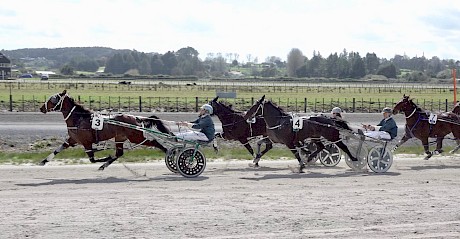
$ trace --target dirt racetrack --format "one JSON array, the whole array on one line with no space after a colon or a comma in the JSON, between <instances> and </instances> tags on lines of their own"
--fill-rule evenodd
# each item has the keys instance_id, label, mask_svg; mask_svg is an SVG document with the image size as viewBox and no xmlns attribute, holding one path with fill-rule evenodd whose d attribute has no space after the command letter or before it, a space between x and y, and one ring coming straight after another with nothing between
<instances>
[{"instance_id":1,"label":"dirt racetrack","mask_svg":"<svg viewBox=\"0 0 460 239\"><path fill-rule=\"evenodd\" d=\"M292 173L288 167L297 165L295 161L261 161L261 169L248 168L248 161L223 161L209 162L203 174L197 178L189 179L169 172L163 162L139 164L126 164L116 163L103 171L97 171L98 165L59 165L55 162L45 166L0 166L0 210L2 217L0 224L0 238L320 238L460 238L460 160L453 157L435 157L428 161L398 156L388 173L356 172L349 169L343 161L337 167L310 166L303 175Z\"/></svg>"}]
</instances>

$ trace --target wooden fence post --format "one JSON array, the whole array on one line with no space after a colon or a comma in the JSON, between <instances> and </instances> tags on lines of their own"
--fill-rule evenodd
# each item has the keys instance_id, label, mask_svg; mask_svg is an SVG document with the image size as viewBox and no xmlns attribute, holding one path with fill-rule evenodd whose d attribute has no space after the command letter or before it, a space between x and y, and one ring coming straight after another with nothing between
<instances>
[{"instance_id":1,"label":"wooden fence post","mask_svg":"<svg viewBox=\"0 0 460 239\"><path fill-rule=\"evenodd\" d=\"M307 111L307 98L304 98L304 113L308 112Z\"/></svg>"},{"instance_id":2,"label":"wooden fence post","mask_svg":"<svg viewBox=\"0 0 460 239\"><path fill-rule=\"evenodd\" d=\"M140 95L139 98L139 112L142 112L142 99Z\"/></svg>"},{"instance_id":3,"label":"wooden fence post","mask_svg":"<svg viewBox=\"0 0 460 239\"><path fill-rule=\"evenodd\" d=\"M352 100L352 112L355 112L356 108L356 100L354 97Z\"/></svg>"},{"instance_id":4,"label":"wooden fence post","mask_svg":"<svg viewBox=\"0 0 460 239\"><path fill-rule=\"evenodd\" d=\"M10 94L9 97L9 102L10 100L9 105L9 111L12 112L13 106L13 101L12 94Z\"/></svg>"},{"instance_id":5,"label":"wooden fence post","mask_svg":"<svg viewBox=\"0 0 460 239\"><path fill-rule=\"evenodd\" d=\"M195 97L195 112L198 112L198 102L199 98L197 97Z\"/></svg>"},{"instance_id":6,"label":"wooden fence post","mask_svg":"<svg viewBox=\"0 0 460 239\"><path fill-rule=\"evenodd\" d=\"M448 112L448 99L445 99L445 112Z\"/></svg>"}]
</instances>

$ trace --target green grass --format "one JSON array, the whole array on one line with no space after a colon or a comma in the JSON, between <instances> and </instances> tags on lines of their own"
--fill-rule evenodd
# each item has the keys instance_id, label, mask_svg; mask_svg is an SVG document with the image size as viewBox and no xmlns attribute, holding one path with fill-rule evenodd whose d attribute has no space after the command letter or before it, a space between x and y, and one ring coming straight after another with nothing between
<instances>
[{"instance_id":1,"label":"green grass","mask_svg":"<svg viewBox=\"0 0 460 239\"><path fill-rule=\"evenodd\" d=\"M300 111L306 98L308 103L307 107L317 112L329 109L334 106L351 107L352 99L356 100L356 107L375 110L392 104L400 100L403 94L410 95L423 108L430 110L444 109L445 101L451 102L453 98L453 90L448 88L444 89L418 88L410 86L398 88L392 88L383 86L377 87L372 86L352 87L337 87L330 84L321 86L302 87L282 86L258 86L254 85L232 86L222 86L210 84L206 85L173 85L165 83L156 83L140 85L131 85L78 83L59 84L51 82L43 83L16 83L0 82L0 110L9 110L10 94L10 85L13 98L13 109L19 111L36 111L49 96L67 89L70 96L78 100L86 107L97 110L111 108L115 109L122 108L135 112L139 107L139 97L141 97L144 111L152 109L160 110L165 107L169 110L190 111L195 108L196 96L201 104L215 97L217 91L236 91L238 99L228 99L227 101L233 104L236 110L247 110L253 100L257 100L263 95L272 100L283 107L291 106L287 111Z\"/></svg>"}]
</instances>

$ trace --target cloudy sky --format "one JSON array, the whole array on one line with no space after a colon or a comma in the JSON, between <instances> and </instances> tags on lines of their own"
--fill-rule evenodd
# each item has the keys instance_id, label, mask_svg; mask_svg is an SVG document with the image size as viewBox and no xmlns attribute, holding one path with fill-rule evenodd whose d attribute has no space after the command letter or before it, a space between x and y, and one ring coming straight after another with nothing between
<instances>
[{"instance_id":1,"label":"cloudy sky","mask_svg":"<svg viewBox=\"0 0 460 239\"><path fill-rule=\"evenodd\" d=\"M424 55L428 58L435 56L445 59L460 60L460 0L425 0L421 1L405 0L232 0L59 0L2 0L0 11L0 49L80 47L100 46L118 49L134 49L138 51L163 53L190 46L194 48L200 53L199 57L203 59L210 53L239 54L239 61L246 62L249 56L258 58L260 62L271 56L276 56L285 60L291 48L298 48L310 59L314 51L319 52L326 58L330 53L339 53L344 50L358 52L363 56L368 52L375 52L378 57L392 58L396 54L412 57Z\"/></svg>"}]
</instances>

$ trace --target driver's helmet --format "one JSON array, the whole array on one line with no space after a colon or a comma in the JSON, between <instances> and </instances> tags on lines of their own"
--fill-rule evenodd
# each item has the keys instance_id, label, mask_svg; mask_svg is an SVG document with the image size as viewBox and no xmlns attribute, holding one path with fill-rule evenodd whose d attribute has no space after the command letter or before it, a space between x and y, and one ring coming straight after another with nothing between
<instances>
[{"instance_id":1,"label":"driver's helmet","mask_svg":"<svg viewBox=\"0 0 460 239\"><path fill-rule=\"evenodd\" d=\"M384 107L386 108L383 108L382 113L390 113L391 114L392 113L392 109L388 107Z\"/></svg>"},{"instance_id":2,"label":"driver's helmet","mask_svg":"<svg viewBox=\"0 0 460 239\"><path fill-rule=\"evenodd\" d=\"M337 107L334 107L331 112L331 114L335 114L334 113L338 114L342 113L342 112L341 108Z\"/></svg>"},{"instance_id":3,"label":"driver's helmet","mask_svg":"<svg viewBox=\"0 0 460 239\"><path fill-rule=\"evenodd\" d=\"M213 108L212 106L208 104L203 104L205 105L201 106L201 110L202 109L206 110L209 114L213 114Z\"/></svg>"}]
</instances>

